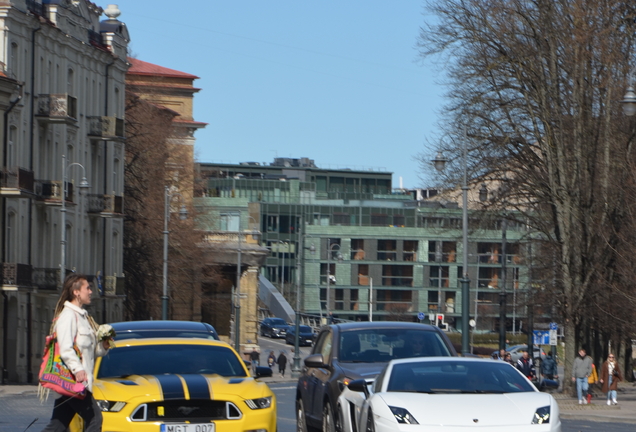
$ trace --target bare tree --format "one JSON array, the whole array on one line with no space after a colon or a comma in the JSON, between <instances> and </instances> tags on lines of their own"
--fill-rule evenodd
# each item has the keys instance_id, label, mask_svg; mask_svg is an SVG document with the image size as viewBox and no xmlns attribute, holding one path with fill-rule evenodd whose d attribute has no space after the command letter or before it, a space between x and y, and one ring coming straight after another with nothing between
<instances>
[{"instance_id":1,"label":"bare tree","mask_svg":"<svg viewBox=\"0 0 636 432\"><path fill-rule=\"evenodd\" d=\"M163 276L163 244L165 197L165 186L169 187L174 199L170 201L169 244L169 269L168 276L170 315L173 319L201 320L201 307L200 276L203 265L203 252L200 246L200 233L195 230L195 216L192 204L194 166L191 151L187 146L173 145L170 140L176 137L172 122L175 112L144 100L134 93L127 92L126 126L125 203L124 270L126 278L126 319L157 319L161 317ZM188 206L189 218L181 221L178 214L181 204Z\"/></svg>"},{"instance_id":2,"label":"bare tree","mask_svg":"<svg viewBox=\"0 0 636 432\"><path fill-rule=\"evenodd\" d=\"M513 206L544 243L540 250L553 260L545 259L543 281L551 286L563 320L566 339L565 377L569 376L578 345L585 340L585 329L597 308L598 294L609 289L627 290L616 274L617 253L626 218L625 199L634 193L623 181L630 176L634 128L620 112L619 100L624 93L634 51L635 5L629 2L614 0L490 0L438 0L427 5L436 19L421 30L418 44L423 58L436 55L447 64L449 92L443 127L447 132L438 144L457 164L461 159L461 142L467 143L470 179L488 179L503 185L494 203L505 200L507 206ZM622 337L634 335L634 318L623 321Z\"/></svg>"}]
</instances>

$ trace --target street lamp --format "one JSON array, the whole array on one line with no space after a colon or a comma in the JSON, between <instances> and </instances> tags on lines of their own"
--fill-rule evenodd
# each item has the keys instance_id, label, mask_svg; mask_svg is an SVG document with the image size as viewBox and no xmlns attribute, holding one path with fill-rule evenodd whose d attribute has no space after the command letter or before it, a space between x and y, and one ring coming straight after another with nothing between
<instances>
[{"instance_id":1,"label":"street lamp","mask_svg":"<svg viewBox=\"0 0 636 432\"><path fill-rule=\"evenodd\" d=\"M236 285L235 292L235 335L234 348L240 354L240 297L241 285L240 287L241 275L241 266L242 256L241 241L242 233L240 228L241 224L240 211L239 214L239 224L237 236L238 242L237 265ZM253 229L250 233L254 239L258 240L260 235L260 231ZM256 224L255 219L248 215L248 217Z\"/></svg>"},{"instance_id":2,"label":"street lamp","mask_svg":"<svg viewBox=\"0 0 636 432\"><path fill-rule=\"evenodd\" d=\"M283 248L282 251L282 264L281 271L282 272L277 275L278 276L280 280L279 287L280 290L282 295L284 296L284 275L285 253L285 248ZM277 244L280 245L288 246L288 243L281 240L277 240ZM280 250L278 247L276 248Z\"/></svg>"},{"instance_id":3,"label":"street lamp","mask_svg":"<svg viewBox=\"0 0 636 432\"><path fill-rule=\"evenodd\" d=\"M621 102L623 105L623 111L625 115L630 116L634 116L636 113L636 94L634 90L633 86L630 85L627 90L625 96Z\"/></svg>"},{"instance_id":4,"label":"street lamp","mask_svg":"<svg viewBox=\"0 0 636 432\"><path fill-rule=\"evenodd\" d=\"M61 210L61 246L60 269L60 278L61 286L65 285L64 284L66 269L66 218L66 198L68 191L68 178L67 180L68 169L74 166L80 167L82 171L82 179L78 185L80 189L88 189L90 186L87 180L84 166L79 163L72 163L67 165L66 160L66 156L62 154L62 172L63 178L62 183Z\"/></svg>"},{"instance_id":5,"label":"street lamp","mask_svg":"<svg viewBox=\"0 0 636 432\"><path fill-rule=\"evenodd\" d=\"M169 234L168 225L170 218L170 206L172 199L176 197L180 199L182 203L179 212L179 216L180 220L185 220L188 216L188 212L185 205L183 202L183 196L177 192L171 194L169 186L165 186L164 195L164 226L163 235L164 239L163 246L163 281L162 304L162 320L168 320L168 303L169 299L168 294L168 246Z\"/></svg>"},{"instance_id":6,"label":"street lamp","mask_svg":"<svg viewBox=\"0 0 636 432\"><path fill-rule=\"evenodd\" d=\"M296 287L296 310L295 323L294 346L294 356L291 370L292 378L299 378L301 369L300 364L301 359L300 354L299 336L300 330L300 291L301 281L304 289L304 286L305 250L309 250L311 255L314 255L316 249L313 244L308 248L303 245L306 237L302 232L303 228L302 216L299 222L300 235L298 236L299 242L299 250L301 251L302 255L301 259L297 260L297 264L300 263L302 271L297 271L296 278L297 282Z\"/></svg>"},{"instance_id":7,"label":"street lamp","mask_svg":"<svg viewBox=\"0 0 636 432\"><path fill-rule=\"evenodd\" d=\"M462 165L463 171L462 199L463 213L462 223L463 233L463 264L461 284L462 302L462 354L466 355L470 353L469 338L469 288L470 280L468 274L468 227L467 198L468 187L467 184L467 149L466 144L467 136L466 129L464 126L463 155L463 161ZM437 171L443 171L447 161L439 151L436 158L432 161ZM477 296L474 301L477 302Z\"/></svg>"},{"instance_id":8,"label":"street lamp","mask_svg":"<svg viewBox=\"0 0 636 432\"><path fill-rule=\"evenodd\" d=\"M335 247L337 247L338 252L336 258L339 262L343 262L343 257L340 251L340 245L336 243L329 245L329 248L327 258L327 274L326 297L326 311L327 323L330 324L330 276L331 278L330 269L330 259L333 253ZM328 243L330 242L330 239L327 239Z\"/></svg>"}]
</instances>

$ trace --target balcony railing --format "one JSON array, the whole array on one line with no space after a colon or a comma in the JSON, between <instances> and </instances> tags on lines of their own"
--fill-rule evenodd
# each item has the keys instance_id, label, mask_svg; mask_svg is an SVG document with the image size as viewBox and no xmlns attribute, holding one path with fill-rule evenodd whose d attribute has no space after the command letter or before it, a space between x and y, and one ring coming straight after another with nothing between
<instances>
[{"instance_id":1,"label":"balcony railing","mask_svg":"<svg viewBox=\"0 0 636 432\"><path fill-rule=\"evenodd\" d=\"M429 262L447 262L451 263L456 261L456 254L453 250L453 252L438 254L434 252L429 252L428 257Z\"/></svg>"},{"instance_id":2,"label":"balcony railing","mask_svg":"<svg viewBox=\"0 0 636 432\"><path fill-rule=\"evenodd\" d=\"M32 284L32 276L33 270L31 265L16 263L2 263L2 285L8 285L27 286Z\"/></svg>"},{"instance_id":3,"label":"balcony railing","mask_svg":"<svg viewBox=\"0 0 636 432\"><path fill-rule=\"evenodd\" d=\"M26 5L28 10L34 14L40 16L44 16L44 6L40 3L39 3L35 0L26 0Z\"/></svg>"},{"instance_id":4,"label":"balcony railing","mask_svg":"<svg viewBox=\"0 0 636 432\"><path fill-rule=\"evenodd\" d=\"M88 37L89 41L92 45L103 46L104 46L104 43L102 34L93 30L89 29L88 32Z\"/></svg>"},{"instance_id":5,"label":"balcony railing","mask_svg":"<svg viewBox=\"0 0 636 432\"><path fill-rule=\"evenodd\" d=\"M30 192L34 192L34 175L32 171L17 167L9 167L0 171L0 187L10 189L20 190Z\"/></svg>"},{"instance_id":6,"label":"balcony railing","mask_svg":"<svg viewBox=\"0 0 636 432\"><path fill-rule=\"evenodd\" d=\"M385 286L409 286L407 287L413 286L413 277L393 276L382 276L382 285Z\"/></svg>"},{"instance_id":7,"label":"balcony railing","mask_svg":"<svg viewBox=\"0 0 636 432\"><path fill-rule=\"evenodd\" d=\"M89 194L87 194L88 202L88 213L112 213L123 214L123 197L117 195Z\"/></svg>"},{"instance_id":8,"label":"balcony railing","mask_svg":"<svg viewBox=\"0 0 636 432\"><path fill-rule=\"evenodd\" d=\"M40 290L57 290L58 284L60 279L59 272L59 268L33 268L33 284Z\"/></svg>"},{"instance_id":9,"label":"balcony railing","mask_svg":"<svg viewBox=\"0 0 636 432\"><path fill-rule=\"evenodd\" d=\"M67 94L38 94L37 116L53 118L68 119L77 119L77 98L74 97Z\"/></svg>"},{"instance_id":10,"label":"balcony railing","mask_svg":"<svg viewBox=\"0 0 636 432\"><path fill-rule=\"evenodd\" d=\"M108 138L124 137L124 120L113 116L91 116L93 117L88 117L89 127L88 135L97 137Z\"/></svg>"},{"instance_id":11,"label":"balcony railing","mask_svg":"<svg viewBox=\"0 0 636 432\"><path fill-rule=\"evenodd\" d=\"M397 259L397 251L378 251L377 254L377 259L381 261L396 261Z\"/></svg>"},{"instance_id":12,"label":"balcony railing","mask_svg":"<svg viewBox=\"0 0 636 432\"><path fill-rule=\"evenodd\" d=\"M44 199L51 200L61 200L62 192L62 181L40 180L35 180L35 194L39 196ZM67 188L66 201L73 202L73 194L74 190L73 183L67 182Z\"/></svg>"},{"instance_id":13,"label":"balcony railing","mask_svg":"<svg viewBox=\"0 0 636 432\"><path fill-rule=\"evenodd\" d=\"M401 302L397 301L393 302L386 302L377 301L375 304L375 310L379 311L400 312L413 312L413 304L408 302Z\"/></svg>"},{"instance_id":14,"label":"balcony railing","mask_svg":"<svg viewBox=\"0 0 636 432\"><path fill-rule=\"evenodd\" d=\"M484 253L482 254L478 254L478 262L481 264L502 264L502 254L498 253ZM506 254L506 263L515 265L516 264L522 264L522 256L515 254Z\"/></svg>"}]
</instances>

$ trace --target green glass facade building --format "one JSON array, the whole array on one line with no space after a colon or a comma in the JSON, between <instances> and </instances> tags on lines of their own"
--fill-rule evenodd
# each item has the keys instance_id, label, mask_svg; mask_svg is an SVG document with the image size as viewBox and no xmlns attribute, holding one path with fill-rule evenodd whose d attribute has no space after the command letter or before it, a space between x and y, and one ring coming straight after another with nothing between
<instances>
[{"instance_id":1,"label":"green glass facade building","mask_svg":"<svg viewBox=\"0 0 636 432\"><path fill-rule=\"evenodd\" d=\"M199 164L199 172L202 179L202 197L195 198L201 229L213 231L236 231L256 228L262 232L261 244L271 251L261 272L295 305L295 294L300 293L302 313L324 315L330 310L338 318L353 320L401 320L417 321L421 311L427 324L431 316L441 313L451 329L461 327L461 293L459 281L462 273L462 209L455 203L434 200L435 190L391 190L392 172L318 168L309 159L276 159L273 164ZM505 327L518 329L526 314L525 301L530 282L530 270L525 227L508 223L506 257L501 254L502 233L500 221L493 217L488 224L479 210L469 210L468 272L470 279L470 300L471 319L477 311L477 330L482 331L497 331L499 327L499 302L502 285L502 262L506 261L507 320Z\"/></svg>"}]
</instances>

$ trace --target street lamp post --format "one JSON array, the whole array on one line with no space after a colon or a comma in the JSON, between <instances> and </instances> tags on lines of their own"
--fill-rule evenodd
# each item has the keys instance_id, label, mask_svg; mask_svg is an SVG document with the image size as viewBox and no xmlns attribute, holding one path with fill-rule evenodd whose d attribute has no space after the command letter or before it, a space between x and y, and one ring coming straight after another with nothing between
<instances>
[{"instance_id":1,"label":"street lamp post","mask_svg":"<svg viewBox=\"0 0 636 432\"><path fill-rule=\"evenodd\" d=\"M300 330L300 311L301 307L300 296L300 289L301 283L304 289L305 250L309 250L312 255L315 253L315 247L313 244L308 248L305 247L304 242L305 237L303 227L302 217L299 219L300 235L298 236L299 248L302 254L301 258L297 260L297 265L301 271L297 271L296 278L296 305L294 343L294 356L291 370L292 378L299 378L301 369L300 364L301 359L300 354L299 336Z\"/></svg>"},{"instance_id":2,"label":"street lamp post","mask_svg":"<svg viewBox=\"0 0 636 432\"><path fill-rule=\"evenodd\" d=\"M469 298L470 294L469 292L470 280L468 274L468 228L467 195L468 191L467 180L467 149L466 145L467 135L465 127L464 129L463 152L462 165L463 171L462 202L463 212L462 216L463 248L463 263L461 284L462 302L462 307L461 311L462 319L462 355L470 354L469 333ZM447 161L440 152L433 161L435 169L442 172ZM477 302L477 295L474 301Z\"/></svg>"},{"instance_id":3,"label":"street lamp post","mask_svg":"<svg viewBox=\"0 0 636 432\"><path fill-rule=\"evenodd\" d=\"M63 286L65 278L66 262L66 203L66 198L68 191L67 185L68 181L67 177L68 169L74 166L80 167L82 171L82 179L79 185L79 189L88 189L90 186L86 178L86 174L84 166L79 163L72 163L67 165L66 160L66 156L62 154L62 178L63 176L61 191L61 245L60 268L60 285Z\"/></svg>"},{"instance_id":4,"label":"street lamp post","mask_svg":"<svg viewBox=\"0 0 636 432\"><path fill-rule=\"evenodd\" d=\"M340 251L340 245L336 243L329 245L330 239L327 240L329 247L327 257L327 274L326 297L326 311L327 323L330 324L330 276L331 278L330 269L330 259L335 247L337 247L338 252L337 259L339 262L343 262L343 257Z\"/></svg>"},{"instance_id":5,"label":"street lamp post","mask_svg":"<svg viewBox=\"0 0 636 432\"><path fill-rule=\"evenodd\" d=\"M163 251L163 279L162 302L162 320L168 320L168 304L169 300L168 293L168 255L169 233L168 225L170 218L170 205L173 198L177 197L181 199L182 201L179 212L179 216L181 220L187 220L188 212L183 202L183 196L177 192L171 194L169 186L165 186L164 193L164 210Z\"/></svg>"}]
</instances>

